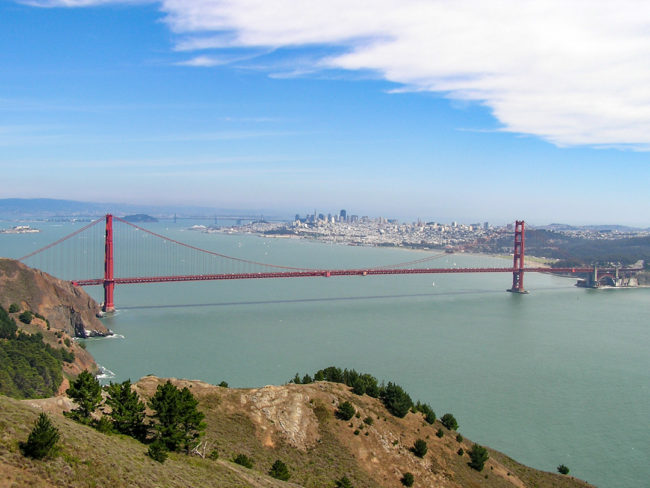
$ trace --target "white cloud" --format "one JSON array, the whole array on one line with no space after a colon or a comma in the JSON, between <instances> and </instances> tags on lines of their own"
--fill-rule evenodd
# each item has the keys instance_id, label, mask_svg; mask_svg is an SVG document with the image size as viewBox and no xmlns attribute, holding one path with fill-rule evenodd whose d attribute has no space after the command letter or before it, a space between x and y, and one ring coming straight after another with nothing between
<instances>
[{"instance_id":1,"label":"white cloud","mask_svg":"<svg viewBox=\"0 0 650 488\"><path fill-rule=\"evenodd\" d=\"M316 59L313 69L370 70L408 90L439 92L453 99L480 103L490 108L506 131L539 136L558 145L615 145L650 146L650 3L645 0L493 0L251 0L159 0L170 30L181 35L176 49L184 51L259 47L273 49L318 46L337 46L339 53ZM206 66L212 58L205 54L185 63ZM60 4L98 3L102 0L59 0ZM310 72L303 65L298 72Z\"/></svg>"}]
</instances>

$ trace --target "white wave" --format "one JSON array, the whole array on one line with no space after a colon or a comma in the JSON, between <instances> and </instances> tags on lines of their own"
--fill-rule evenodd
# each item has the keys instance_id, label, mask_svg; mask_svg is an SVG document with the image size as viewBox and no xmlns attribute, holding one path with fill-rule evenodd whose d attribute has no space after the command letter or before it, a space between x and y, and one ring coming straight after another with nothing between
<instances>
[{"instance_id":1,"label":"white wave","mask_svg":"<svg viewBox=\"0 0 650 488\"><path fill-rule=\"evenodd\" d=\"M99 374L95 377L99 380L108 380L112 379L116 377L116 374L107 368L103 366L98 364L99 370Z\"/></svg>"}]
</instances>

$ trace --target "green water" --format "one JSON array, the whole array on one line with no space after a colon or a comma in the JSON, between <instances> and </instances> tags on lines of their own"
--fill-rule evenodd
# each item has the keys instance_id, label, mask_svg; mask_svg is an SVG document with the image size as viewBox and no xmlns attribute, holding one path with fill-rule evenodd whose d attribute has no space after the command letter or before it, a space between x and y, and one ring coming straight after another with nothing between
<instances>
[{"instance_id":1,"label":"green water","mask_svg":"<svg viewBox=\"0 0 650 488\"><path fill-rule=\"evenodd\" d=\"M650 289L588 290L574 288L574 280L527 273L525 283L531 294L523 296L506 293L512 277L506 274L479 274L289 279L117 286L116 293L117 314L103 321L119 335L115 338L87 340L88 348L100 364L115 374L114 380L135 379L147 374L201 379L215 384L224 379L234 388L283 383L299 371L302 375L330 365L353 368L399 383L415 398L430 403L438 415L453 412L464 435L501 451L534 468L552 471L561 463L570 467L571 474L602 487L645 487L650 476L649 458L650 378ZM157 224L151 228L172 237L228 254L272 263L319 267L362 267L419 259L424 253L392 249L365 248L249 236L207 235L183 230L181 225ZM75 228L70 225L55 228L41 225L41 235L0 236L0 255L16 256ZM437 266L508 265L509 261L466 255L447 255L432 263ZM101 300L101 288L88 288L92 295Z\"/></svg>"}]
</instances>

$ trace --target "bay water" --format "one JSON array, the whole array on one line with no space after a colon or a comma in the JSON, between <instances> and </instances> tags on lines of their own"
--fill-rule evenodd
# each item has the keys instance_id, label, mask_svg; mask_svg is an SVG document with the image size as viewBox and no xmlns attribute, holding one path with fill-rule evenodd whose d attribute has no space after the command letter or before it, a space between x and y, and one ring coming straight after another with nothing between
<instances>
[{"instance_id":1,"label":"bay water","mask_svg":"<svg viewBox=\"0 0 650 488\"><path fill-rule=\"evenodd\" d=\"M510 294L511 274L457 274L219 281L116 286L116 313L102 320L116 334L113 338L86 339L88 349L114 382L146 375L199 379L216 384L225 379L233 387L253 387L284 383L298 372L302 375L332 365L356 369L402 385L414 398L430 404L438 415L453 412L464 436L501 451L523 463L550 472L560 464L568 465L572 474L602 487L647 487L650 474L650 289L585 290L574 287L575 279L527 273L524 280L530 295ZM206 234L187 230L191 222L146 224L148 228L183 242L233 256L274 264L319 268L361 268L414 260L426 256L424 252L390 248L354 247L291 239L273 239L250 235ZM0 235L0 256L19 257L80 227L72 223L35 223L41 234ZM430 264L439 267L510 266L512 261L492 257L457 254L440 256ZM90 287L86 290L101 302L101 287Z\"/></svg>"}]
</instances>

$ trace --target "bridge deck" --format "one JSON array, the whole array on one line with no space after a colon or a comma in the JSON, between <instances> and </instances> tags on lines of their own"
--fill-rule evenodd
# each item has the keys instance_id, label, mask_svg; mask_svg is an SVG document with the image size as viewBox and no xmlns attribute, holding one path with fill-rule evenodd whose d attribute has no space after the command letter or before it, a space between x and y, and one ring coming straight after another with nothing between
<instances>
[{"instance_id":1,"label":"bridge deck","mask_svg":"<svg viewBox=\"0 0 650 488\"><path fill-rule=\"evenodd\" d=\"M406 269L347 269L315 270L272 272L189 275L116 278L112 281L116 284L129 284L167 282L202 281L221 280L254 279L289 278L319 277L352 276L397 275L422 274L449 274L472 273L512 273L520 270L510 267L490 267L486 268L428 268ZM592 273L594 268L563 268L529 267L522 270L526 272L555 273ZM78 286L84 286L101 285L105 283L105 279L88 279L84 280L74 280L73 283ZM639 271L639 269L619 269L619 272L632 272ZM598 268L603 272L614 272L614 269Z\"/></svg>"}]
</instances>

